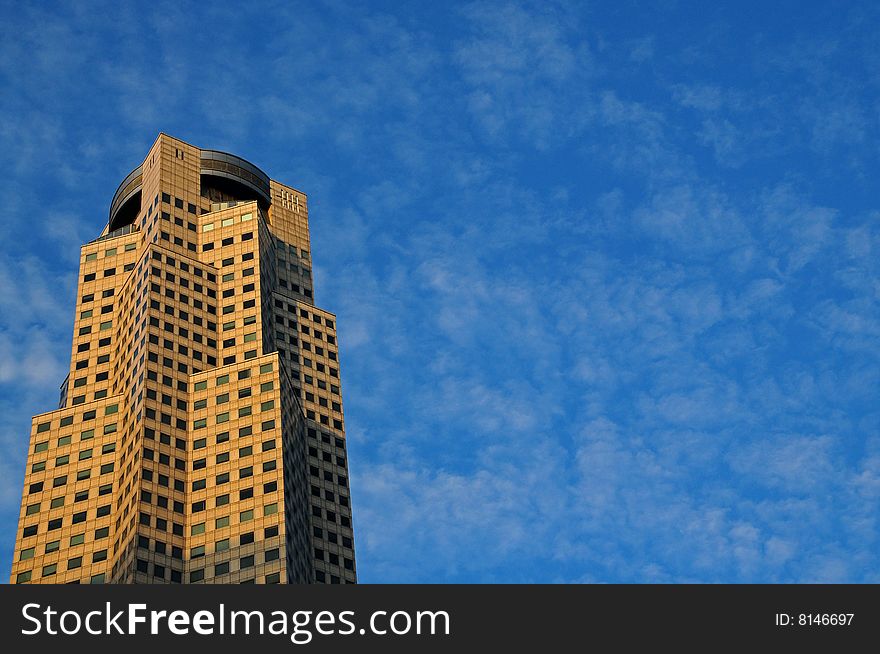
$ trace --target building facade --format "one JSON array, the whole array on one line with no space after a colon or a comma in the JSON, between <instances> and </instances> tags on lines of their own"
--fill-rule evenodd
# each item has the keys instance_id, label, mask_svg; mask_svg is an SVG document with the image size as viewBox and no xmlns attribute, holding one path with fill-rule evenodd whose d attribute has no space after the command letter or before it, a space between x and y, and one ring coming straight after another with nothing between
<instances>
[{"instance_id":1,"label":"building facade","mask_svg":"<svg viewBox=\"0 0 880 654\"><path fill-rule=\"evenodd\" d=\"M141 165L124 179L112 200L108 223L100 237L82 247L69 376L62 386L58 409L33 417L11 583L356 583L356 577L335 315L314 306L306 195L271 179L255 166L232 154L198 148L161 133Z\"/></svg>"}]
</instances>

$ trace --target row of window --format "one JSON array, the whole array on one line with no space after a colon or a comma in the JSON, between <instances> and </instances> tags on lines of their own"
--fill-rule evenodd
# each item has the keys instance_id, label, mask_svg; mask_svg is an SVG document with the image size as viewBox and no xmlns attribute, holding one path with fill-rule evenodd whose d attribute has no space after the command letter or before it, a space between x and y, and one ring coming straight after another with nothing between
<instances>
[{"instance_id":1,"label":"row of window","mask_svg":"<svg viewBox=\"0 0 880 654\"><path fill-rule=\"evenodd\" d=\"M239 381L247 379L251 377L253 369L245 368L237 371L236 376ZM229 383L230 379L230 374L225 374L216 377L214 381L214 386L219 387ZM273 364L270 362L265 364L261 364L259 368L259 374L269 373L273 371ZM202 380L194 383L194 390L198 391L208 389L208 380Z\"/></svg>"},{"instance_id":2,"label":"row of window","mask_svg":"<svg viewBox=\"0 0 880 654\"><path fill-rule=\"evenodd\" d=\"M185 289L191 289L195 292L203 294L210 298L216 298L216 291L196 281L192 281L183 275L179 275L166 271L163 277L161 268L155 266L151 266L150 271L150 275L160 280L164 279L168 283L174 283ZM181 266L189 267L185 262L181 262ZM159 291L154 283L154 290ZM216 278L214 274L210 273L212 277ZM144 278L147 277L145 272Z\"/></svg>"},{"instance_id":3,"label":"row of window","mask_svg":"<svg viewBox=\"0 0 880 654\"><path fill-rule=\"evenodd\" d=\"M303 308L299 308L299 316L307 319L311 318L311 320L317 324L323 324L329 329L335 329L335 325L334 321L328 318L322 318L322 316L317 313L311 313ZM279 299L275 299L274 304L275 308L285 309L296 316L297 309L295 305L290 303L286 303Z\"/></svg>"},{"instance_id":4,"label":"row of window","mask_svg":"<svg viewBox=\"0 0 880 654\"><path fill-rule=\"evenodd\" d=\"M230 236L222 239L219 246L224 247L234 245L234 237ZM240 235L239 242L244 243L253 239L253 232L248 232ZM206 252L214 250L215 246L215 242L211 242L202 244L202 252Z\"/></svg>"},{"instance_id":5,"label":"row of window","mask_svg":"<svg viewBox=\"0 0 880 654\"><path fill-rule=\"evenodd\" d=\"M115 289L111 288L105 289L101 292L101 298L103 299L113 297L115 294ZM83 304L88 303L94 301L95 296L94 292L89 294L85 294L81 296L81 303Z\"/></svg>"},{"instance_id":6,"label":"row of window","mask_svg":"<svg viewBox=\"0 0 880 654\"><path fill-rule=\"evenodd\" d=\"M58 488L66 485L68 481L68 475L62 475L54 478L52 482L52 488ZM31 483L28 488L28 494L43 492L45 481ZM91 478L91 468L87 468L76 472L76 481L82 481ZM100 465L100 475L107 474L114 471L114 462Z\"/></svg>"},{"instance_id":7,"label":"row of window","mask_svg":"<svg viewBox=\"0 0 880 654\"><path fill-rule=\"evenodd\" d=\"M114 267L103 270L102 278L113 277L118 270ZM96 281L97 273L86 273L83 278L83 282L86 283ZM128 272L134 269L136 263L132 262L123 266L123 272Z\"/></svg>"},{"instance_id":8,"label":"row of window","mask_svg":"<svg viewBox=\"0 0 880 654\"><path fill-rule=\"evenodd\" d=\"M84 523L88 520L88 510L73 513L70 517L72 525ZM58 518L47 521L47 532L56 530L63 527L65 515ZM109 516L111 511L111 505L105 505L97 508L94 518L99 518ZM39 507L39 503L35 506Z\"/></svg>"},{"instance_id":9,"label":"row of window","mask_svg":"<svg viewBox=\"0 0 880 654\"><path fill-rule=\"evenodd\" d=\"M164 204L171 204L173 199L174 208L183 209L184 205L184 200L180 198L174 197L167 193L163 192L161 194L161 199ZM191 203L187 203L187 212L194 215L197 213L197 206ZM207 213L208 210L202 209L202 213ZM182 152L179 158L183 159ZM155 199L154 204L155 206Z\"/></svg>"},{"instance_id":10,"label":"row of window","mask_svg":"<svg viewBox=\"0 0 880 654\"><path fill-rule=\"evenodd\" d=\"M238 559L238 571L243 571L255 567L255 555L248 555ZM215 577L236 571L230 568L231 562L229 561L218 563L213 566L213 573ZM274 548L264 552L264 563L270 563L279 560L280 554L280 548ZM203 581L205 578L205 569L199 569L190 571L189 578L191 583ZM266 583L280 583L280 573L276 572L266 576Z\"/></svg>"},{"instance_id":11,"label":"row of window","mask_svg":"<svg viewBox=\"0 0 880 654\"><path fill-rule=\"evenodd\" d=\"M280 277L278 281L281 287L286 289L288 288L295 293L301 293L300 285L292 283L288 286L288 281ZM302 292L306 297L311 298L313 297L312 290L306 287L302 287Z\"/></svg>"},{"instance_id":12,"label":"row of window","mask_svg":"<svg viewBox=\"0 0 880 654\"><path fill-rule=\"evenodd\" d=\"M80 422L86 422L97 419L97 409L93 409L84 412L80 418ZM52 421L50 420L43 422L37 424L36 434L47 432L51 429ZM103 415L108 416L118 412L118 404L112 404L104 407ZM60 427L71 426L74 422L74 415L62 417L59 422Z\"/></svg>"},{"instance_id":13,"label":"row of window","mask_svg":"<svg viewBox=\"0 0 880 654\"><path fill-rule=\"evenodd\" d=\"M103 256L106 257L117 256L118 248L114 247L105 250ZM134 251L138 247L136 242L125 244L124 248L124 252ZM86 255L84 259L87 262L97 260L98 256L98 252L93 252Z\"/></svg>"},{"instance_id":14,"label":"row of window","mask_svg":"<svg viewBox=\"0 0 880 654\"><path fill-rule=\"evenodd\" d=\"M88 358L86 359L78 360L75 364L75 370L79 370L88 368L90 360ZM96 360L96 365L100 365L104 364L109 363L110 359L110 354L104 354L98 356Z\"/></svg>"},{"instance_id":15,"label":"row of window","mask_svg":"<svg viewBox=\"0 0 880 654\"><path fill-rule=\"evenodd\" d=\"M340 556L332 552L325 552L325 550L316 547L314 550L314 558L318 561L325 561L336 566L340 565ZM346 570L354 571L354 561L350 558L346 557L342 557L343 565Z\"/></svg>"},{"instance_id":16,"label":"row of window","mask_svg":"<svg viewBox=\"0 0 880 654\"><path fill-rule=\"evenodd\" d=\"M46 533L63 528L65 516L61 516L47 521L46 526ZM81 511L71 516L71 524L79 524L88 521L88 511ZM39 532L39 523L29 525L23 528L23 538L34 536ZM110 515L110 505L106 505L98 508L95 518L104 517Z\"/></svg>"},{"instance_id":17,"label":"row of window","mask_svg":"<svg viewBox=\"0 0 880 654\"><path fill-rule=\"evenodd\" d=\"M70 454L65 454L56 457L54 467L57 468L66 465L70 463ZM81 450L78 454L77 460L82 461L91 459L93 455L93 448ZM31 472L40 472L46 469L46 460L32 463ZM116 443L106 443L101 448L101 455L114 452L116 448ZM65 437L59 440L59 445L62 445L64 440L70 437ZM90 436L85 438L92 438Z\"/></svg>"},{"instance_id":18,"label":"row of window","mask_svg":"<svg viewBox=\"0 0 880 654\"><path fill-rule=\"evenodd\" d=\"M209 271L205 271L200 267L196 265L192 265L184 261L179 261L173 256L154 250L151 255L151 260L162 261L171 267L178 267L181 271L190 272L197 277L206 279L211 282L216 282L216 275ZM154 268L154 274L158 274L158 269Z\"/></svg>"},{"instance_id":19,"label":"row of window","mask_svg":"<svg viewBox=\"0 0 880 654\"><path fill-rule=\"evenodd\" d=\"M46 542L44 546L44 555L48 555L61 550L61 540L54 540L54 541ZM76 547L85 543L85 533L81 533L70 536L68 547ZM19 561L31 560L35 555L36 546L27 548L21 550L19 558ZM94 541L99 541L109 536L109 527L102 527L94 530Z\"/></svg>"},{"instance_id":20,"label":"row of window","mask_svg":"<svg viewBox=\"0 0 880 654\"><path fill-rule=\"evenodd\" d=\"M349 517L345 515L339 514L335 511L328 509L322 509L320 506L312 505L312 517L327 520L328 522L337 523L344 527L351 528L351 522Z\"/></svg>"},{"instance_id":21,"label":"row of window","mask_svg":"<svg viewBox=\"0 0 880 654\"><path fill-rule=\"evenodd\" d=\"M211 366L216 365L216 357L209 354L205 355L204 351L194 348L191 350L186 346L179 346L179 352L184 355L189 356L194 360L200 362L204 360ZM162 357L161 362L162 367L171 368L175 368L175 361L170 357ZM147 360L156 364L160 363L159 355L155 352L147 352ZM179 372L188 374L190 366L182 362L177 362L176 367ZM212 344L208 343L208 347L216 347L216 341ZM158 337L156 337L156 344L158 344ZM214 339L208 339L210 342ZM194 370L193 372L199 372Z\"/></svg>"},{"instance_id":22,"label":"row of window","mask_svg":"<svg viewBox=\"0 0 880 654\"><path fill-rule=\"evenodd\" d=\"M202 232L205 233L213 231L216 226L220 228L230 226L238 222L247 222L253 219L253 213L244 213L239 217L233 216L222 219L219 223L209 222L202 224Z\"/></svg>"},{"instance_id":23,"label":"row of window","mask_svg":"<svg viewBox=\"0 0 880 654\"><path fill-rule=\"evenodd\" d=\"M43 567L41 574L41 578L46 578L51 577L57 574L58 566L57 562ZM29 570L18 573L16 580L16 584L23 584L32 581L32 571ZM82 564L82 557L74 557L68 561L67 569L71 570L80 568ZM105 574L102 573L91 577L90 583L95 584L101 584L105 583ZM75 581L74 583L79 583L79 581Z\"/></svg>"},{"instance_id":24,"label":"row of window","mask_svg":"<svg viewBox=\"0 0 880 654\"><path fill-rule=\"evenodd\" d=\"M166 289L164 295L169 300L176 300L180 304L187 306L191 305L189 296L183 293L176 293L171 289ZM217 309L215 305L208 303L204 303L200 300L193 298L191 302L193 309L202 310L211 315L216 315ZM162 308L158 299L151 298L149 303L150 309L159 310ZM168 304L164 304L164 313L173 316L175 315L175 306ZM177 313L181 320L189 321L189 314L185 311L178 308ZM150 290L161 297L160 288L158 284L152 284Z\"/></svg>"},{"instance_id":25,"label":"row of window","mask_svg":"<svg viewBox=\"0 0 880 654\"><path fill-rule=\"evenodd\" d=\"M165 566L156 563L152 564L152 574L153 578L165 581L169 579ZM240 558L238 571L244 571L255 567L254 555ZM216 576L230 573L230 562L216 563L213 569ZM205 569L190 571L189 578L190 583L202 582L205 578ZM274 572L264 576L264 584L279 584L281 580L280 572ZM136 566L137 571L148 575L151 567L148 561L141 559L137 559ZM170 569L170 583L182 583L182 575L181 571ZM267 559L266 562L278 560L277 550L270 550L265 553L267 557L274 556L274 558ZM253 577L239 582L243 584L255 583Z\"/></svg>"},{"instance_id":26,"label":"row of window","mask_svg":"<svg viewBox=\"0 0 880 654\"><path fill-rule=\"evenodd\" d=\"M27 505L25 513L26 516L38 514L44 508L41 501L36 503ZM90 490L86 488L85 490L77 491L74 496L74 504L89 500ZM66 501L66 496L62 495L51 500L49 504L49 510L60 507L65 505ZM98 487L98 497L112 493L112 483Z\"/></svg>"},{"instance_id":27,"label":"row of window","mask_svg":"<svg viewBox=\"0 0 880 654\"><path fill-rule=\"evenodd\" d=\"M172 546L169 550L165 542L155 539L153 548L156 553L163 555L170 555L172 559L183 560L183 549L178 546ZM230 550L232 538L228 537L215 541L213 552L218 553ZM255 531L238 534L238 546L244 546L255 543ZM263 531L264 539L276 538L279 533L279 527L276 525L267 527ZM190 549L190 558L201 558L206 552L204 544ZM138 547L146 550L150 550L150 538L145 535L138 535Z\"/></svg>"}]
</instances>

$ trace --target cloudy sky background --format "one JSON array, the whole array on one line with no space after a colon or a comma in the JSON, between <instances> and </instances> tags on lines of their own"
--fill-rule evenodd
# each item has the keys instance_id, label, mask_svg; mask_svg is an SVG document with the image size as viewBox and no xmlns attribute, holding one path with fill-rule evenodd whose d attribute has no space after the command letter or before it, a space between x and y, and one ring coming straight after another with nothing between
<instances>
[{"instance_id":1,"label":"cloudy sky background","mask_svg":"<svg viewBox=\"0 0 880 654\"><path fill-rule=\"evenodd\" d=\"M199 146L235 152L309 195L317 304L338 314L359 573L361 582L880 582L880 281L880 161L880 16L874 3L665 3L662 10L641 3L153 2L2 3L0 53L0 557L9 570L31 415L53 408L68 365L79 245L101 232L112 193L162 130Z\"/></svg>"}]
</instances>

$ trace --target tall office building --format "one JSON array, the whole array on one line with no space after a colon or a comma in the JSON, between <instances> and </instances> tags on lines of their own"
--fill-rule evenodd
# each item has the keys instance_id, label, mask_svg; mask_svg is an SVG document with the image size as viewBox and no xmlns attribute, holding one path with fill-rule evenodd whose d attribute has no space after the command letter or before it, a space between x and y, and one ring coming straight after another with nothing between
<instances>
[{"instance_id":1,"label":"tall office building","mask_svg":"<svg viewBox=\"0 0 880 654\"><path fill-rule=\"evenodd\" d=\"M11 579L12 583L356 583L335 315L314 306L306 195L271 179L254 165L232 154L198 148L161 133L142 163L122 181L111 202L109 220L100 237L82 246L69 376L62 386L59 409L34 416Z\"/></svg>"}]
</instances>

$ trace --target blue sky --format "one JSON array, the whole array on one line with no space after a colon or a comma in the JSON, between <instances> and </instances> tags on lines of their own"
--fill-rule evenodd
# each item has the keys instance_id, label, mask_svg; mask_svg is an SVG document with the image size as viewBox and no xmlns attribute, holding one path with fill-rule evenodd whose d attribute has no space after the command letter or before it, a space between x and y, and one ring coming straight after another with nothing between
<instances>
[{"instance_id":1,"label":"blue sky","mask_svg":"<svg viewBox=\"0 0 880 654\"><path fill-rule=\"evenodd\" d=\"M304 3L3 3L0 48L0 225L0 558L10 563L31 415L52 408L68 365L79 245L101 232L112 192L162 130L199 146L235 152L309 195L317 304L338 314L359 573L362 582L880 582L880 278L880 160L880 16L874 3L605 3Z\"/></svg>"}]
</instances>

